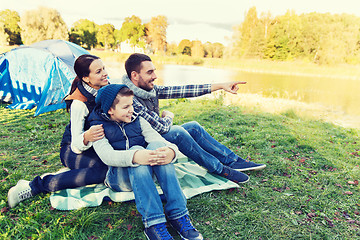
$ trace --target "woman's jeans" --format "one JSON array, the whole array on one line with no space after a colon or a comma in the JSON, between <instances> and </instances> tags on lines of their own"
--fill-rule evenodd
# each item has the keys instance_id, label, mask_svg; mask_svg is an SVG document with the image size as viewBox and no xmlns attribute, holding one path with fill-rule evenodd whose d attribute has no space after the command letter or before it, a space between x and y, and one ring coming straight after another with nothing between
<instances>
[{"instance_id":1,"label":"woman's jeans","mask_svg":"<svg viewBox=\"0 0 360 240\"><path fill-rule=\"evenodd\" d=\"M70 168L71 170L62 173L54 174L50 174L43 177L38 176L33 179L30 183L31 190L33 195L44 193L53 192L64 189L73 188L84 186L92 184L96 184L103 183L108 169L108 166L103 163L97 155L92 147L85 151L80 154L77 154L72 151L70 145L65 145L61 147L60 154L61 161L64 166Z\"/></svg>"},{"instance_id":2,"label":"woman's jeans","mask_svg":"<svg viewBox=\"0 0 360 240\"><path fill-rule=\"evenodd\" d=\"M171 220L180 218L188 214L188 211L186 205L186 199L181 190L176 174L174 166L171 163L166 165L158 165L154 166L146 165L141 165L137 167L110 167L105 180L106 184L116 191L130 190L125 182L129 181L135 196L135 200L137 208L142 217L143 222L146 228L161 223L165 223L166 221L165 215ZM166 200L166 203L164 209L153 178L155 175L157 181L163 192ZM146 149L153 150L166 145L163 142L153 142L148 145ZM144 149L142 146L134 146L129 149Z\"/></svg>"},{"instance_id":3,"label":"woman's jeans","mask_svg":"<svg viewBox=\"0 0 360 240\"><path fill-rule=\"evenodd\" d=\"M200 124L195 121L191 121L180 126L175 125L170 128L170 131L162 135L166 140L177 145L180 151L185 155L194 161L201 166L207 168L209 172L220 174L223 169L223 165L228 165L239 160L241 161L244 160L229 149L217 141L209 134L206 131Z\"/></svg>"}]
</instances>

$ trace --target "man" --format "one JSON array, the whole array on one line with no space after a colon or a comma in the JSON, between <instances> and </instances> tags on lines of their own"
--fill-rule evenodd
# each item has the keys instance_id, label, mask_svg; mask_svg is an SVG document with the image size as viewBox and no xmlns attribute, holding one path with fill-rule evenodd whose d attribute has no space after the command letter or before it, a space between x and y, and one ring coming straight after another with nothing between
<instances>
[{"instance_id":1,"label":"man","mask_svg":"<svg viewBox=\"0 0 360 240\"><path fill-rule=\"evenodd\" d=\"M172 125L174 116L173 112L163 111L160 117L159 108L159 99L184 98L201 96L222 89L231 93L236 94L238 89L238 84L244 84L247 82L236 82L217 84L189 85L183 86L158 86L153 84L157 77L155 73L155 68L150 57L144 54L134 53L125 61L125 66L127 74L123 78L123 83L133 90L135 95L134 100L134 112L147 120L155 130L159 132L165 139L177 145L180 151L188 157L200 165L208 169L209 172L217 174L237 183L246 183L249 179L248 175L241 172L248 170L259 170L265 168L266 164L259 164L243 159L209 135L203 127L196 122L192 122L186 123L181 126Z\"/></svg>"}]
</instances>

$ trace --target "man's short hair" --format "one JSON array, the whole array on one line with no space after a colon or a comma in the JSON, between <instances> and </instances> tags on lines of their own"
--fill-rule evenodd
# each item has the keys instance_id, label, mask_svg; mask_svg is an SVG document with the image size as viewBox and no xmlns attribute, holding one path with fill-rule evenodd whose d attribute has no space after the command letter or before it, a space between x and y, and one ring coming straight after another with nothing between
<instances>
[{"instance_id":1,"label":"man's short hair","mask_svg":"<svg viewBox=\"0 0 360 240\"><path fill-rule=\"evenodd\" d=\"M144 61L152 61L150 57L144 54L138 53L131 54L125 63L125 69L130 80L131 78L131 73L134 71L138 73L140 72L141 63Z\"/></svg>"}]
</instances>

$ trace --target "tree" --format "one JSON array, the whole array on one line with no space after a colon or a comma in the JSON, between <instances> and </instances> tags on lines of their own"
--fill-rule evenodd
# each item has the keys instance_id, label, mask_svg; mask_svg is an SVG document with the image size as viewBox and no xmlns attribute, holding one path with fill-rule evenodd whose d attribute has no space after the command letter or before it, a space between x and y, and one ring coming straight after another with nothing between
<instances>
[{"instance_id":1,"label":"tree","mask_svg":"<svg viewBox=\"0 0 360 240\"><path fill-rule=\"evenodd\" d=\"M87 19L81 19L79 20L73 24L73 26L70 31L70 41L82 46L83 47L87 49L89 49L96 46L97 42L97 38L96 36L98 29L98 25L93 22Z\"/></svg>"},{"instance_id":2,"label":"tree","mask_svg":"<svg viewBox=\"0 0 360 240\"><path fill-rule=\"evenodd\" d=\"M258 26L259 20L257 16L257 12L256 7L251 7L248 11L245 16L243 23L239 25L234 27L234 33L232 39L232 50L233 54L232 55L239 57L241 56L248 55L252 46L252 41L254 40L254 36L255 30Z\"/></svg>"},{"instance_id":3,"label":"tree","mask_svg":"<svg viewBox=\"0 0 360 240\"><path fill-rule=\"evenodd\" d=\"M223 44L219 43L215 43L207 42L204 45L204 56L208 58L221 58L223 57L225 48Z\"/></svg>"},{"instance_id":4,"label":"tree","mask_svg":"<svg viewBox=\"0 0 360 240\"><path fill-rule=\"evenodd\" d=\"M57 39L68 40L69 35L68 34L67 27L60 14L57 10L45 7L41 7L36 10L31 10L24 12L24 13L20 20L21 34L21 38L26 46L35 42L50 39Z\"/></svg>"},{"instance_id":5,"label":"tree","mask_svg":"<svg viewBox=\"0 0 360 240\"><path fill-rule=\"evenodd\" d=\"M5 34L6 42L7 44L12 45L17 44L21 44L21 33L20 35L21 30L19 24L20 20L20 16L19 15L16 11L12 11L8 9L5 10L0 12L0 23L2 23L2 26L3 30L0 29L0 34L3 33Z\"/></svg>"},{"instance_id":6,"label":"tree","mask_svg":"<svg viewBox=\"0 0 360 240\"><path fill-rule=\"evenodd\" d=\"M102 24L104 25L100 25L97 34L96 33L98 43L102 45L106 49L108 49L115 45L116 41L115 40L114 32L115 28L112 24Z\"/></svg>"},{"instance_id":7,"label":"tree","mask_svg":"<svg viewBox=\"0 0 360 240\"><path fill-rule=\"evenodd\" d=\"M186 55L192 56L191 55L191 49L192 45L191 41L187 39L182 39L184 40L181 40L178 46L178 50L179 54Z\"/></svg>"},{"instance_id":8,"label":"tree","mask_svg":"<svg viewBox=\"0 0 360 240\"><path fill-rule=\"evenodd\" d=\"M167 18L164 16L160 15L156 17L152 17L150 22L146 25L147 37L147 41L151 46L155 53L156 52L163 52L165 51L166 43L166 35L167 25L168 27Z\"/></svg>"},{"instance_id":9,"label":"tree","mask_svg":"<svg viewBox=\"0 0 360 240\"><path fill-rule=\"evenodd\" d=\"M191 56L196 57L198 57L203 58L205 53L204 50L204 48L201 42L202 41L197 40L196 41L192 41L191 54Z\"/></svg>"},{"instance_id":10,"label":"tree","mask_svg":"<svg viewBox=\"0 0 360 240\"><path fill-rule=\"evenodd\" d=\"M5 32L5 23L1 22L0 23L0 46L3 45L7 45L8 43L8 36Z\"/></svg>"},{"instance_id":11,"label":"tree","mask_svg":"<svg viewBox=\"0 0 360 240\"><path fill-rule=\"evenodd\" d=\"M139 47L144 48L145 46L145 25L143 25L140 18L134 15L133 16L129 18L129 17L125 18L125 19L123 23L118 36L117 35L117 39L119 42L123 42L128 40L132 47L138 46Z\"/></svg>"}]
</instances>

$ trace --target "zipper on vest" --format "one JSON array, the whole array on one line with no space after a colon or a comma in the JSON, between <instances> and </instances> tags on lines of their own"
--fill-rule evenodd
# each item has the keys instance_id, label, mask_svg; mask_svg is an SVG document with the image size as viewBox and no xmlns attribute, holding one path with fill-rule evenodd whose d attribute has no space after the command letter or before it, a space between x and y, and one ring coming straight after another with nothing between
<instances>
[{"instance_id":1,"label":"zipper on vest","mask_svg":"<svg viewBox=\"0 0 360 240\"><path fill-rule=\"evenodd\" d=\"M124 123L120 125L118 122L115 122L119 127L121 130L126 139L126 150L129 150L129 140L126 134L124 127L125 124Z\"/></svg>"}]
</instances>

